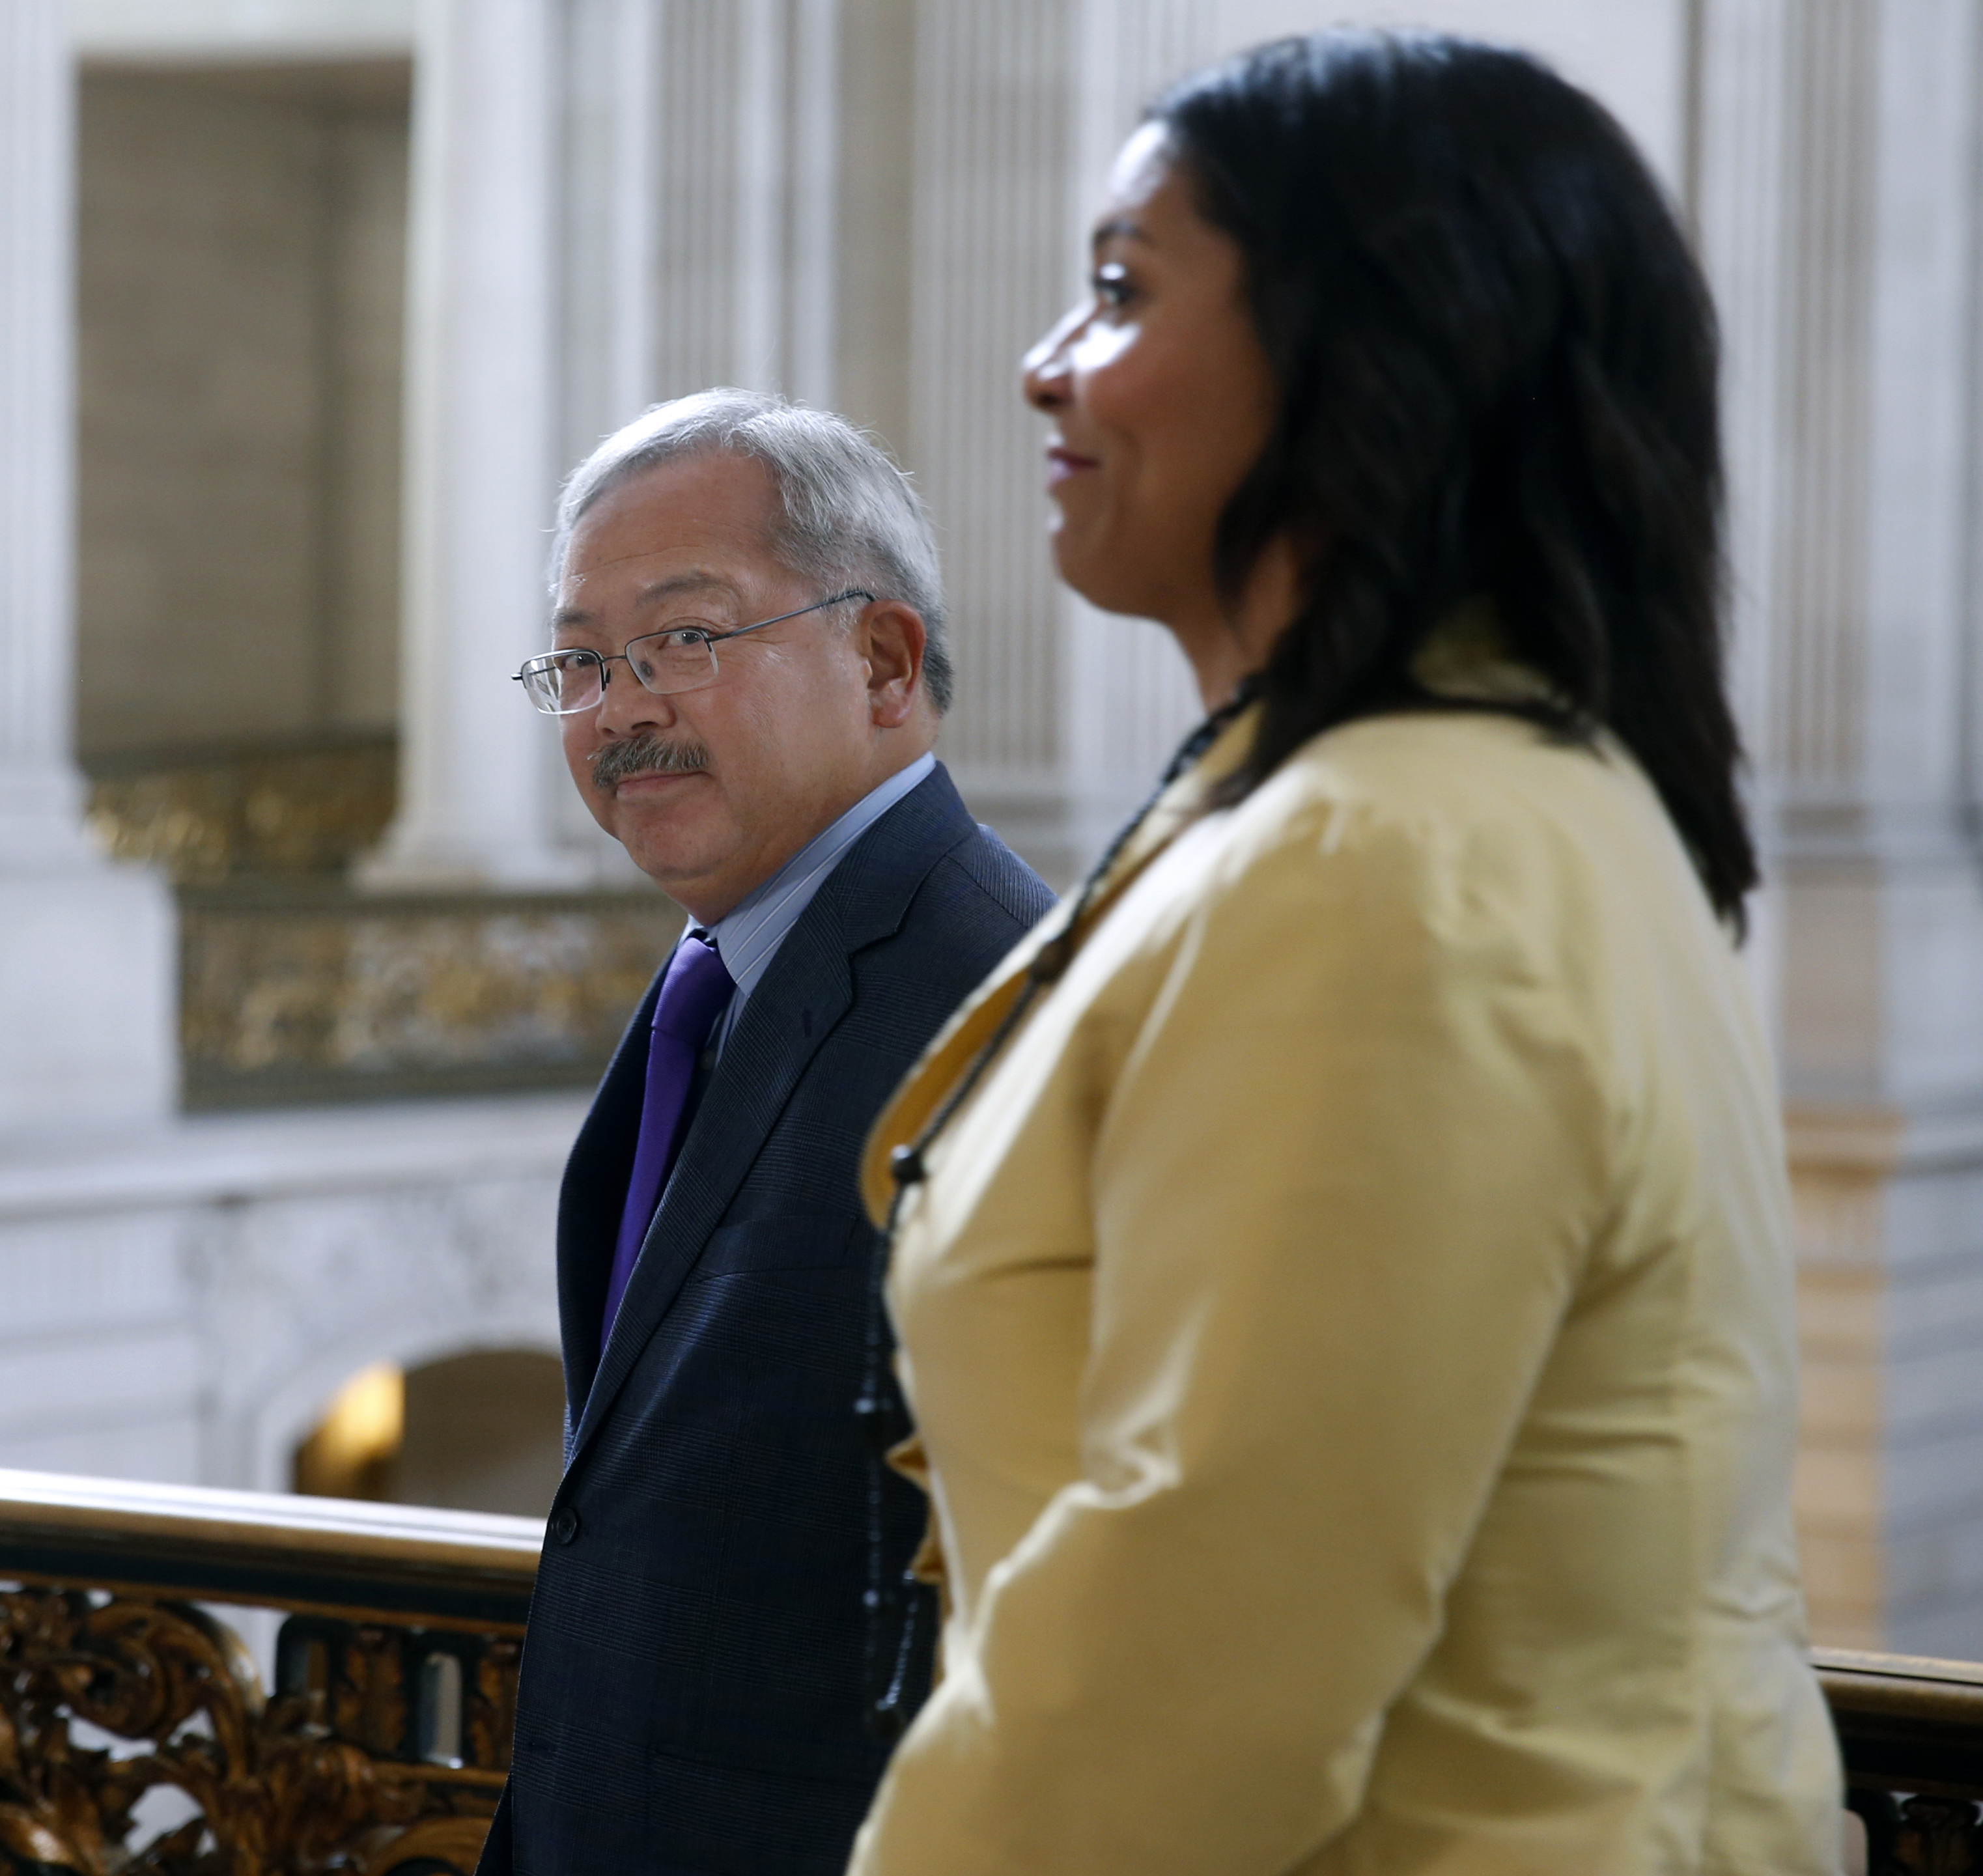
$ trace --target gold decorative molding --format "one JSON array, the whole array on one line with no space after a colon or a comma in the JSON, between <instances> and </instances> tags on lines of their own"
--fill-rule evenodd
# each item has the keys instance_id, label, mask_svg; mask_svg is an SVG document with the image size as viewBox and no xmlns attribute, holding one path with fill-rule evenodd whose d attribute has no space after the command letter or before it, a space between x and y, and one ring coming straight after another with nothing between
<instances>
[{"instance_id":1,"label":"gold decorative molding","mask_svg":"<svg viewBox=\"0 0 1983 1876\"><path fill-rule=\"evenodd\" d=\"M390 732L326 734L202 749L135 751L92 759L89 820L99 845L117 858L162 866L179 887L181 1058L186 1105L206 1109L584 1085L597 1077L641 992L681 926L680 912L646 887L553 895L466 891L368 895L344 883L349 864L382 838L395 808L397 740Z\"/></svg>"},{"instance_id":2,"label":"gold decorative molding","mask_svg":"<svg viewBox=\"0 0 1983 1876\"><path fill-rule=\"evenodd\" d=\"M1876 1183L1895 1177L1983 1166L1983 1106L1972 1099L1940 1105L1858 1103L1824 1104L1793 1099L1784 1105L1787 1145L1792 1172L1795 1176L1821 1175Z\"/></svg>"},{"instance_id":3,"label":"gold decorative molding","mask_svg":"<svg viewBox=\"0 0 1983 1876\"><path fill-rule=\"evenodd\" d=\"M465 892L366 896L335 884L276 886L239 883L181 891L181 1035L185 1095L192 1107L585 1085L597 1078L644 988L681 928L681 913L651 889L555 895Z\"/></svg>"},{"instance_id":4,"label":"gold decorative molding","mask_svg":"<svg viewBox=\"0 0 1983 1876\"><path fill-rule=\"evenodd\" d=\"M336 875L381 839L395 810L398 739L386 732L334 734L206 749L135 751L90 759L89 824L99 845L115 858L160 865L179 883L209 883L237 876Z\"/></svg>"}]
</instances>

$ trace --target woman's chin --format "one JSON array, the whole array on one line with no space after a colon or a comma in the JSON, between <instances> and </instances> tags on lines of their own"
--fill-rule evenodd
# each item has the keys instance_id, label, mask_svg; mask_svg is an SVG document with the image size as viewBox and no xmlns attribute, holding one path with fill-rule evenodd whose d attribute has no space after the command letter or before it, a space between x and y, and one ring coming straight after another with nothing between
<instances>
[{"instance_id":1,"label":"woman's chin","mask_svg":"<svg viewBox=\"0 0 1983 1876\"><path fill-rule=\"evenodd\" d=\"M1053 556L1058 577L1073 592L1099 611L1125 616L1151 617L1151 584L1123 554L1100 550L1070 539L1064 528L1052 537Z\"/></svg>"}]
</instances>

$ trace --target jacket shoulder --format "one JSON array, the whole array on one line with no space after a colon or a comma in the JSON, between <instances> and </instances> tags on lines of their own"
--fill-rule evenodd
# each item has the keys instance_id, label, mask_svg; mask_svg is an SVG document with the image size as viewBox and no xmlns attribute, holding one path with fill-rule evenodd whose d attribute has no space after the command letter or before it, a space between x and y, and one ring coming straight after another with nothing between
<instances>
[{"instance_id":1,"label":"jacket shoulder","mask_svg":"<svg viewBox=\"0 0 1983 1876\"><path fill-rule=\"evenodd\" d=\"M977 824L945 854L936 874L950 871L962 877L955 890L961 895L971 888L1017 925L1018 933L1029 928L1055 905L1056 895L1042 878L988 828Z\"/></svg>"},{"instance_id":2,"label":"jacket shoulder","mask_svg":"<svg viewBox=\"0 0 1983 1876\"><path fill-rule=\"evenodd\" d=\"M965 831L938 854L922 875L890 941L874 955L874 965L893 976L906 975L942 1002L944 1015L981 980L1055 903L1055 895L1035 872L987 829L970 824Z\"/></svg>"},{"instance_id":3,"label":"jacket shoulder","mask_svg":"<svg viewBox=\"0 0 1983 1876\"><path fill-rule=\"evenodd\" d=\"M1565 744L1512 717L1405 715L1360 720L1318 735L1232 812L1233 848L1253 861L1310 862L1316 850L1373 860L1389 850L1413 856L1413 869L1476 891L1502 874L1527 882L1521 898L1540 889L1540 879L1627 881L1674 888L1685 899L1700 897L1689 864L1656 794L1627 751L1603 738L1596 744Z\"/></svg>"}]
</instances>

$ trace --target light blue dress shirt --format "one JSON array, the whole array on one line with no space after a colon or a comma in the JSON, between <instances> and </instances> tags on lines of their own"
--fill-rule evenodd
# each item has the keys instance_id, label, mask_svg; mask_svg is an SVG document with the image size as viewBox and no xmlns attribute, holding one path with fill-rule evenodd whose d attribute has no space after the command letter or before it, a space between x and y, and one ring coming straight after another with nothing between
<instances>
[{"instance_id":1,"label":"light blue dress shirt","mask_svg":"<svg viewBox=\"0 0 1983 1876\"><path fill-rule=\"evenodd\" d=\"M720 1056L746 1002L788 934L848 849L878 818L920 784L935 770L935 757L928 752L885 780L796 853L778 871L744 898L729 914L708 928L691 925L684 938L701 931L713 942L737 987L712 1035L711 1047Z\"/></svg>"}]
</instances>

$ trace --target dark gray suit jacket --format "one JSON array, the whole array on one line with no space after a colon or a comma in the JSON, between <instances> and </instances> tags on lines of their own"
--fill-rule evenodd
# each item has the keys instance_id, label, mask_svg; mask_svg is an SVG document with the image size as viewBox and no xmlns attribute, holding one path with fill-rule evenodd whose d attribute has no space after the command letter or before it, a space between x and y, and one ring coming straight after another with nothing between
<instances>
[{"instance_id":1,"label":"dark gray suit jacket","mask_svg":"<svg viewBox=\"0 0 1983 1876\"><path fill-rule=\"evenodd\" d=\"M946 1017L1052 901L1047 888L968 814L941 767L855 842L788 935L745 1006L707 1084L602 1359L596 1344L610 1261L637 1132L655 981L631 1022L570 1159L561 1199L557 1257L570 1430L566 1473L553 1506L524 1651L512 1775L480 1868L504 1876L838 1876L888 1752L865 1726L869 1450L851 1409L861 1384L865 1302L877 1239L857 1196L857 1158L878 1109ZM888 1475L881 1506L887 1570L898 1577L921 1533L921 1496Z\"/></svg>"}]
</instances>

